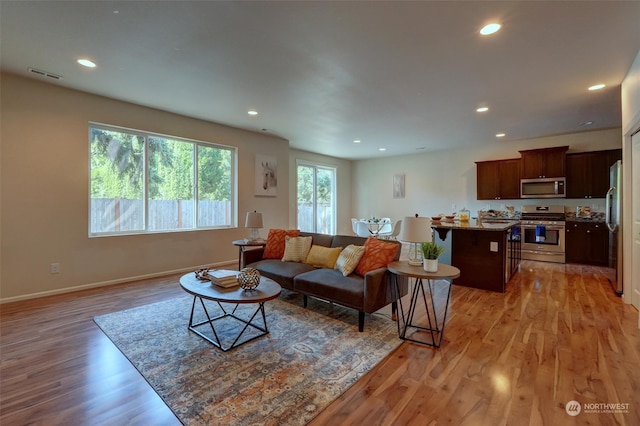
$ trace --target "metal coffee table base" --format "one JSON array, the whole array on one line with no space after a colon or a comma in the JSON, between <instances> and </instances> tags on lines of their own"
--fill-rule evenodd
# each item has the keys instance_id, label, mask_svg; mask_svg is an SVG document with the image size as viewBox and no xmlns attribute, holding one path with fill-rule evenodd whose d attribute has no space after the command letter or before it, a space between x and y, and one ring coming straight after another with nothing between
<instances>
[{"instance_id":1,"label":"metal coffee table base","mask_svg":"<svg viewBox=\"0 0 640 426\"><path fill-rule=\"evenodd\" d=\"M263 336L269 333L267 326L264 308L264 302L257 303L258 306L248 321L235 315L237 309L240 304L235 304L234 308L230 312L225 309L220 302L216 302L222 311L221 315L212 318L209 314L202 297L194 296L188 329L225 352L229 350ZM232 318L240 322L245 324L231 345L224 346L215 327L215 322L225 318ZM207 320L195 323L193 321L196 299L199 299ZM261 333L242 341L240 339L245 332L250 326ZM213 339L196 329L198 327L207 327L207 323L210 326L214 339ZM256 319L257 313L261 313L262 321L262 326L259 322L259 317ZM259 323L254 323L255 318Z\"/></svg>"}]
</instances>

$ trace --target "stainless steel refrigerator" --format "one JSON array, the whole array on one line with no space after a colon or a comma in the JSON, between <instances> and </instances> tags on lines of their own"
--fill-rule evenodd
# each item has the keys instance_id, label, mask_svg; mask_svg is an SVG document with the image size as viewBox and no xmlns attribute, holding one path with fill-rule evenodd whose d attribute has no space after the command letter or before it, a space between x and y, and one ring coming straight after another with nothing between
<instances>
[{"instance_id":1,"label":"stainless steel refrigerator","mask_svg":"<svg viewBox=\"0 0 640 426\"><path fill-rule=\"evenodd\" d=\"M612 282L614 289L618 294L622 294L623 290L622 273L622 239L621 235L622 229L622 198L622 165L620 159L610 167L610 187L606 196L606 205L605 209L606 213L606 223L609 230L609 267L614 270Z\"/></svg>"}]
</instances>

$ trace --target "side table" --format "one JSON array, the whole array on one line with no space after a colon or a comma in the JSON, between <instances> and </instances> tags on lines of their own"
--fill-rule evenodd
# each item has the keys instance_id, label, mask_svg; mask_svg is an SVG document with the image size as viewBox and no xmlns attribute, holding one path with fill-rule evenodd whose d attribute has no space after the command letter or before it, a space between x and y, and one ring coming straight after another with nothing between
<instances>
[{"instance_id":1,"label":"side table","mask_svg":"<svg viewBox=\"0 0 640 426\"><path fill-rule=\"evenodd\" d=\"M449 265L438 263L438 272L425 272L422 266L413 266L404 261L396 261L389 264L387 268L394 276L396 295L399 301L400 317L403 323L402 328L398 318L398 332L401 339L415 342L438 348L440 347L442 340L450 301L452 280L460 276L460 269ZM448 280L447 296L441 326L438 321L433 292L433 280ZM405 315L398 287L397 276L405 276L417 279L411 295L409 308ZM420 298L424 304L427 316L428 327L415 324L414 319L416 308ZM428 332L431 336L431 342L419 340L407 336L407 331L409 327ZM431 302L430 308L426 295L424 280L427 280L427 288Z\"/></svg>"},{"instance_id":2,"label":"side table","mask_svg":"<svg viewBox=\"0 0 640 426\"><path fill-rule=\"evenodd\" d=\"M252 241L243 239L241 240L236 240L232 242L232 244L239 247L239 251L238 270L241 270L244 266L242 263L242 252L248 249L246 247L264 247L266 244L266 240Z\"/></svg>"}]
</instances>

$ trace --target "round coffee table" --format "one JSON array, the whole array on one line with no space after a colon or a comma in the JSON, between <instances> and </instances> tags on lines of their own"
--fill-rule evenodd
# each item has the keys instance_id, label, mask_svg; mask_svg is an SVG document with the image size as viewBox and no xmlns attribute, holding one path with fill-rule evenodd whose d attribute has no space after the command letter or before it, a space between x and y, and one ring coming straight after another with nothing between
<instances>
[{"instance_id":1,"label":"round coffee table","mask_svg":"<svg viewBox=\"0 0 640 426\"><path fill-rule=\"evenodd\" d=\"M280 285L269 278L261 277L259 286L253 290L244 290L240 287L224 288L215 285L208 281L202 281L196 278L195 273L184 274L180 279L180 286L188 293L194 295L188 329L225 352L264 335L268 334L268 330L264 307L265 302L279 297L281 290ZM224 345L219 336L220 329L216 330L215 323L227 318L231 318L245 324L230 345ZM257 304L256 308L249 319L238 317L236 313L240 304ZM216 302L222 313L212 318L204 302L205 299L211 301ZM199 302L207 319L194 324L194 313L197 299ZM260 333L244 340L239 340L250 327ZM196 328L209 325L213 338L206 335ZM222 303L233 304L232 310L225 308ZM262 324L259 323L256 315L261 312Z\"/></svg>"}]
</instances>

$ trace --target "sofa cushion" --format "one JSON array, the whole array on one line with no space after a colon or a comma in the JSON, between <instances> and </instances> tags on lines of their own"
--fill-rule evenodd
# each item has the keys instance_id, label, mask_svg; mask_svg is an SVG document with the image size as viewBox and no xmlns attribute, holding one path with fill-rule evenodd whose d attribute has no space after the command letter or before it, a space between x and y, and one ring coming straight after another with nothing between
<instances>
[{"instance_id":1,"label":"sofa cushion","mask_svg":"<svg viewBox=\"0 0 640 426\"><path fill-rule=\"evenodd\" d=\"M292 290L293 288L293 279L296 275L315 270L313 266L304 263L292 262L284 262L279 259L264 259L245 266L254 268L258 270L260 274L277 282L283 287Z\"/></svg>"},{"instance_id":2,"label":"sofa cushion","mask_svg":"<svg viewBox=\"0 0 640 426\"><path fill-rule=\"evenodd\" d=\"M395 243L382 241L370 236L364 244L365 252L357 266L355 272L359 275L364 276L367 272L384 267L394 260L396 256L400 246Z\"/></svg>"},{"instance_id":3,"label":"sofa cushion","mask_svg":"<svg viewBox=\"0 0 640 426\"><path fill-rule=\"evenodd\" d=\"M364 253L365 249L364 246L358 246L351 244L344 249L340 254L335 264L335 269L339 270L345 277L351 274L355 269Z\"/></svg>"},{"instance_id":4,"label":"sofa cushion","mask_svg":"<svg viewBox=\"0 0 640 426\"><path fill-rule=\"evenodd\" d=\"M270 229L265 246L263 255L263 259L282 259L285 249L285 237L288 236L295 237L299 236L300 231L298 230Z\"/></svg>"},{"instance_id":5,"label":"sofa cushion","mask_svg":"<svg viewBox=\"0 0 640 426\"><path fill-rule=\"evenodd\" d=\"M327 268L332 269L336 263L336 261L342 250L342 247L331 248L318 245L313 245L310 250L306 259L304 262L315 267L322 268Z\"/></svg>"},{"instance_id":6,"label":"sofa cushion","mask_svg":"<svg viewBox=\"0 0 640 426\"><path fill-rule=\"evenodd\" d=\"M346 247L351 244L359 246L363 246L368 239L365 238L354 236L337 235L333 237L331 245L332 247L336 247L340 246L342 247Z\"/></svg>"},{"instance_id":7,"label":"sofa cushion","mask_svg":"<svg viewBox=\"0 0 640 426\"><path fill-rule=\"evenodd\" d=\"M294 285L293 290L323 299L337 302L346 306L361 310L364 303L364 279L358 275L343 276L339 270L322 268L313 271L300 274L294 278Z\"/></svg>"},{"instance_id":8,"label":"sofa cushion","mask_svg":"<svg viewBox=\"0 0 640 426\"><path fill-rule=\"evenodd\" d=\"M327 247L331 247L334 236L332 235L316 233L306 232L300 232L300 236L311 236L313 240L312 241L312 245L318 245Z\"/></svg>"},{"instance_id":9,"label":"sofa cushion","mask_svg":"<svg viewBox=\"0 0 640 426\"><path fill-rule=\"evenodd\" d=\"M284 261L299 262L303 262L305 261L310 250L312 241L312 237L291 237L287 235L285 238L285 248L283 256L281 260Z\"/></svg>"}]
</instances>

